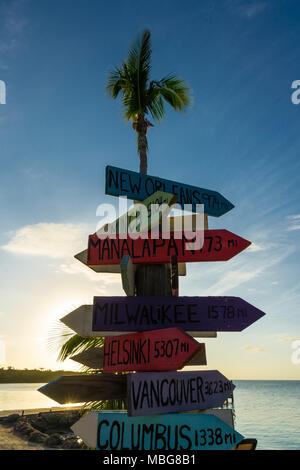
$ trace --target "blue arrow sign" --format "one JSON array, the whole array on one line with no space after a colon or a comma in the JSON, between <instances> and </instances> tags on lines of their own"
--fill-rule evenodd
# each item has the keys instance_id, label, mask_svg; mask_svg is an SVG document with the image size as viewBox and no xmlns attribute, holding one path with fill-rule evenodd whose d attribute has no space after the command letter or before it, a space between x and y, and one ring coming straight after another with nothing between
<instances>
[{"instance_id":1,"label":"blue arrow sign","mask_svg":"<svg viewBox=\"0 0 300 470\"><path fill-rule=\"evenodd\" d=\"M243 436L228 425L212 414L176 414L155 415L139 417L128 417L126 413L118 412L98 412L98 416L91 412L81 418L72 428L73 432L82 438L87 445L94 443L97 450L155 450L177 451L190 450L228 450L232 448L242 440Z\"/></svg>"},{"instance_id":2,"label":"blue arrow sign","mask_svg":"<svg viewBox=\"0 0 300 470\"><path fill-rule=\"evenodd\" d=\"M178 195L177 203L183 208L185 204L191 204L195 212L197 204L203 204L205 213L212 216L219 217L232 209L235 206L218 192L205 189L160 178L110 166L106 166L106 186L105 193L109 195L118 196L127 196L127 198L136 200L143 201L157 191L161 191Z\"/></svg>"}]
</instances>

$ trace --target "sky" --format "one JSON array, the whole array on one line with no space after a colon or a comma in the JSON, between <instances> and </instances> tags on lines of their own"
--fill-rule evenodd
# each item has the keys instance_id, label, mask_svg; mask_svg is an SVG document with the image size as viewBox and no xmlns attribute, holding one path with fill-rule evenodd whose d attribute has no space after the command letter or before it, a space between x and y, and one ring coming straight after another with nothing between
<instances>
[{"instance_id":1,"label":"sky","mask_svg":"<svg viewBox=\"0 0 300 470\"><path fill-rule=\"evenodd\" d=\"M82 304L91 304L95 295L124 295L119 274L97 274L74 259L74 255L87 247L88 235L94 232L98 222L96 211L99 204L115 202L116 197L105 195L105 165L111 165L135 171L139 168L135 132L123 117L121 103L110 99L105 91L109 70L126 58L128 50L137 35L146 27L150 30L153 49L151 79L158 79L171 72L186 80L193 91L193 105L183 114L168 108L166 118L148 131L149 149L148 173L220 192L235 205L234 209L219 218L209 217L209 228L226 229L251 241L251 247L229 261L213 263L191 263L187 265L187 275L180 278L180 294L188 296L240 296L267 314L241 333L218 333L218 338L206 340L207 368L216 369L231 379L300 379L300 363L292 362L293 342L300 339L300 131L300 106L292 102L292 82L300 79L300 3L296 0L226 0L204 1L153 0L142 5L134 0L107 2L100 0L0 0L0 80L6 84L6 104L0 104L0 267L0 346L2 365L23 368L80 369L73 361L57 362L58 349L65 331L59 319Z\"/></svg>"}]
</instances>

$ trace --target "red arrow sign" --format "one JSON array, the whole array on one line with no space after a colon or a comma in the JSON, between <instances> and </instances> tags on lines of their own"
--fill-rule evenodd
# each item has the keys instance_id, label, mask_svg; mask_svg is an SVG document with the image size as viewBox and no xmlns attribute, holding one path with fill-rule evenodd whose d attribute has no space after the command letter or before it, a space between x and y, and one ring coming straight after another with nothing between
<instances>
[{"instance_id":1,"label":"red arrow sign","mask_svg":"<svg viewBox=\"0 0 300 470\"><path fill-rule=\"evenodd\" d=\"M128 236L120 239L118 234L113 238L108 237L104 239L99 239L96 234L89 236L87 265L91 266L100 265L109 265L120 264L121 260L125 255L129 255L134 264L161 263L169 263L171 254L176 254L178 262L220 261L226 261L233 257L249 246L252 243L226 230L204 230L204 242L202 248L196 249L191 249L194 240L195 232L183 233L181 238L176 238L176 232L170 232L168 240L162 233L159 238L144 238L133 239ZM199 239L201 239L202 234L197 231Z\"/></svg>"},{"instance_id":2,"label":"red arrow sign","mask_svg":"<svg viewBox=\"0 0 300 470\"><path fill-rule=\"evenodd\" d=\"M193 356L202 348L198 342L178 328L169 328L166 329L116 336L105 338L103 358L103 372L142 371L161 371L181 369L189 360Z\"/></svg>"}]
</instances>

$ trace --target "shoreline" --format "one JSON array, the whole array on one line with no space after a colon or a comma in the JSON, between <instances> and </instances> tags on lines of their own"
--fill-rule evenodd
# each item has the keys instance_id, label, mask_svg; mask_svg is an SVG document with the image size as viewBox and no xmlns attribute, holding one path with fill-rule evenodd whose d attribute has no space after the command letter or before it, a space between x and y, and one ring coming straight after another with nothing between
<instances>
[{"instance_id":1,"label":"shoreline","mask_svg":"<svg viewBox=\"0 0 300 470\"><path fill-rule=\"evenodd\" d=\"M31 415L41 413L66 411L79 410L83 407L79 405L77 406L67 406L55 407L40 408L24 409L4 410L0 410L0 418L8 416L14 414L19 414L22 416Z\"/></svg>"}]
</instances>

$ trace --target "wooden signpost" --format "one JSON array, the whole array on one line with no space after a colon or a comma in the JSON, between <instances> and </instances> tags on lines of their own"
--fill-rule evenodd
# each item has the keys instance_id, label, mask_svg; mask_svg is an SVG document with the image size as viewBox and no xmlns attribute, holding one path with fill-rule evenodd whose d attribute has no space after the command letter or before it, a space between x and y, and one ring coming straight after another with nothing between
<instances>
[{"instance_id":1,"label":"wooden signpost","mask_svg":"<svg viewBox=\"0 0 300 470\"><path fill-rule=\"evenodd\" d=\"M181 369L201 348L198 342L178 328L169 328L166 329L130 334L114 336L105 338L103 358L103 372L109 372L142 371L165 371Z\"/></svg>"},{"instance_id":2,"label":"wooden signpost","mask_svg":"<svg viewBox=\"0 0 300 470\"><path fill-rule=\"evenodd\" d=\"M110 166L106 166L106 186L105 193L109 195L118 196L126 196L131 199L142 201L157 191L163 191L169 193L178 195L177 203L184 209L184 204L191 204L195 212L197 204L203 204L205 213L212 216L219 217L232 209L235 206L218 192L205 189L160 178Z\"/></svg>"},{"instance_id":3,"label":"wooden signpost","mask_svg":"<svg viewBox=\"0 0 300 470\"><path fill-rule=\"evenodd\" d=\"M226 230L208 230L204 232L204 243L199 242L199 249L194 249L192 244L195 236L193 232L182 234L180 238L176 238L176 232L171 232L168 234L159 234L159 238L144 238L133 239L129 236L126 238L119 238L119 234L113 238L107 237L104 239L99 239L96 234L90 235L88 246L87 264L92 266L99 265L120 264L124 255L129 255L134 264L142 264L169 263L171 254L176 254L179 262L227 261L238 254L249 246L250 242ZM202 240L203 236L203 232L196 232L198 239Z\"/></svg>"},{"instance_id":4,"label":"wooden signpost","mask_svg":"<svg viewBox=\"0 0 300 470\"><path fill-rule=\"evenodd\" d=\"M139 416L151 414L170 413L213 408L222 406L227 398L232 395L235 385L225 377L217 370L207 371L179 372L175 371L161 373L144 372L127 375L127 403L129 416Z\"/></svg>"},{"instance_id":5,"label":"wooden signpost","mask_svg":"<svg viewBox=\"0 0 300 470\"><path fill-rule=\"evenodd\" d=\"M186 275L186 262L208 262L229 260L248 247L252 243L226 230L209 230L207 215L219 217L235 207L218 192L113 167L106 166L106 195L123 196L135 200L135 206L113 223L105 225L88 238L88 248L74 256L97 273L120 273L125 297L94 297L94 305L83 305L60 320L82 337L104 337L104 347L91 348L71 358L102 373L61 377L40 388L40 392L62 404L120 399L127 400L127 412L91 412L81 418L72 428L73 432L82 438L88 446L103 450L149 450L160 451L233 449L244 437L234 430L232 410L219 408L232 395L235 385L217 370L178 372L185 365L206 365L205 345L197 342L193 337L215 338L218 332L242 331L262 317L265 313L238 297L179 297L179 276ZM204 219L198 214L176 217L167 217L175 201L184 209L200 212L199 204L204 205ZM198 226L199 219L203 221L203 228Z\"/></svg>"},{"instance_id":6,"label":"wooden signpost","mask_svg":"<svg viewBox=\"0 0 300 470\"><path fill-rule=\"evenodd\" d=\"M136 450L157 451L161 450L172 451L197 450L225 450L230 449L243 439L243 436L213 414L178 414L152 415L140 417L128 417L127 413L117 412L90 412L73 425L72 429L75 434L81 437L86 444L99 450L119 451L130 450Z\"/></svg>"},{"instance_id":7,"label":"wooden signpost","mask_svg":"<svg viewBox=\"0 0 300 470\"><path fill-rule=\"evenodd\" d=\"M84 351L71 357L71 359L75 361L92 369L103 369L103 359L104 347L92 347ZM187 366L193 366L206 365L207 363L206 358L205 343L198 343L199 349L188 361Z\"/></svg>"}]
</instances>

